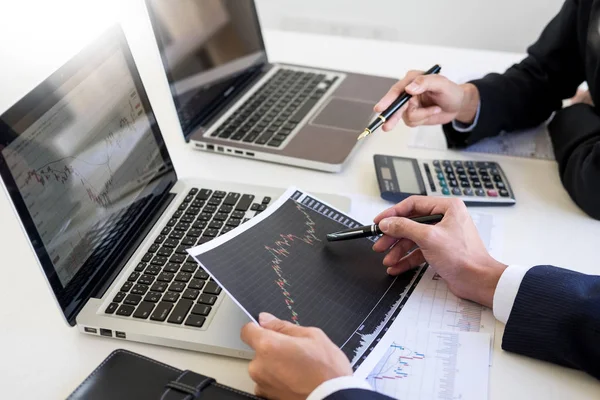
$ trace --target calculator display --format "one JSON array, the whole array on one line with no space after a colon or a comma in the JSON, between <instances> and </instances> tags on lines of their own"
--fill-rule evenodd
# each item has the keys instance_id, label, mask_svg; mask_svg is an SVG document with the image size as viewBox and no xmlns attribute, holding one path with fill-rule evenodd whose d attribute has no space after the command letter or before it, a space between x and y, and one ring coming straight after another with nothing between
<instances>
[{"instance_id":1,"label":"calculator display","mask_svg":"<svg viewBox=\"0 0 600 400\"><path fill-rule=\"evenodd\" d=\"M420 193L421 191L414 166L413 162L409 160L395 158L393 160L393 164L396 174L398 185L401 188L402 192L409 193Z\"/></svg>"}]
</instances>

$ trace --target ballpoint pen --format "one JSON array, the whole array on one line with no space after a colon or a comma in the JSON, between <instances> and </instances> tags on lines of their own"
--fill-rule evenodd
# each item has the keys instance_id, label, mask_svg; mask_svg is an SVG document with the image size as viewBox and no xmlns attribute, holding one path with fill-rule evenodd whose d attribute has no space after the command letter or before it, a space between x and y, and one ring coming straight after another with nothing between
<instances>
[{"instance_id":1,"label":"ballpoint pen","mask_svg":"<svg viewBox=\"0 0 600 400\"><path fill-rule=\"evenodd\" d=\"M405 92L401 92L403 93L388 107L381 113L377 117L358 137L357 140L360 140L368 136L372 133L383 124L413 96ZM436 74L440 72L441 68L440 66L436 64L422 75Z\"/></svg>"},{"instance_id":2,"label":"ballpoint pen","mask_svg":"<svg viewBox=\"0 0 600 400\"><path fill-rule=\"evenodd\" d=\"M383 234L378 225L376 224L362 226L333 233L327 234L326 237L328 241L339 241L376 236ZM435 224L441 221L443 218L443 214L433 214L433 215L409 218L413 221L425 224Z\"/></svg>"}]
</instances>

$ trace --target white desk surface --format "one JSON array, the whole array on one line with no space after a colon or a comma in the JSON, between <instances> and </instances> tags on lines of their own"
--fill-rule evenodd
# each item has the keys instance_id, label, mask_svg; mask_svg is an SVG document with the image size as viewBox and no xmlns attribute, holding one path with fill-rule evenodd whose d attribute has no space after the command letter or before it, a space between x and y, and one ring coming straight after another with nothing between
<instances>
[{"instance_id":1,"label":"white desk surface","mask_svg":"<svg viewBox=\"0 0 600 400\"><path fill-rule=\"evenodd\" d=\"M181 177L193 176L279 186L295 185L314 192L359 193L364 195L379 196L372 160L372 154L379 153L416 157L492 159L500 162L515 190L518 202L515 207L484 210L505 218L504 262L526 264L550 263L589 273L600 273L596 247L600 223L584 215L571 201L559 182L556 164L552 162L507 157L412 149L407 147L407 128L403 126L390 133L378 133L367 139L342 173L332 174L194 151L185 144L181 136L158 54L147 23L142 23L140 27L125 26L128 37L177 170ZM114 349L126 348L184 369L192 369L216 378L219 382L252 392L253 385L247 374L245 361L156 346L82 335L65 324L54 302L3 191L0 197L0 299L0 378L4 398L64 398ZM264 34L271 61L287 62L399 77L412 68L425 69L439 62L445 74L456 79L467 78L489 71L501 71L522 57L515 54L444 48L273 31ZM600 383L585 374L505 352L500 349L503 327L498 323L490 382L490 399L589 399L600 394ZM3 65L0 80L0 113L6 109L63 62L67 58L48 61L33 68L30 64L26 74L21 74L20 65Z\"/></svg>"}]
</instances>

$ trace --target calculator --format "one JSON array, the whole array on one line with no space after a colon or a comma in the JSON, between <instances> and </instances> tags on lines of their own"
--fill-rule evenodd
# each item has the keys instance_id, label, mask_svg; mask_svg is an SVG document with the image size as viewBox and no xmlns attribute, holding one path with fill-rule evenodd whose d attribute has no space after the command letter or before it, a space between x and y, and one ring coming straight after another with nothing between
<instances>
[{"instance_id":1,"label":"calculator","mask_svg":"<svg viewBox=\"0 0 600 400\"><path fill-rule=\"evenodd\" d=\"M423 195L447 198L458 198L464 201L466 205L475 206L507 206L516 204L515 197L506 176L500 166L496 162L453 160L429 160L390 156L377 154L374 159L376 173L382 199L397 203L412 195Z\"/></svg>"}]
</instances>

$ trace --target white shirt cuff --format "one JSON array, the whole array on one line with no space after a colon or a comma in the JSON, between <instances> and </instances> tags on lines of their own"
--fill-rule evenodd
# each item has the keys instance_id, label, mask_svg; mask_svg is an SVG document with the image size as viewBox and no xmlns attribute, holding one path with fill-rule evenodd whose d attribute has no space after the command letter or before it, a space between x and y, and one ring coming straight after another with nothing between
<instances>
[{"instance_id":1,"label":"white shirt cuff","mask_svg":"<svg viewBox=\"0 0 600 400\"><path fill-rule=\"evenodd\" d=\"M500 278L495 291L493 299L493 313L496 319L505 324L507 323L512 309L521 283L525 275L532 266L528 267L524 267L516 265L511 265L505 269Z\"/></svg>"},{"instance_id":2,"label":"white shirt cuff","mask_svg":"<svg viewBox=\"0 0 600 400\"><path fill-rule=\"evenodd\" d=\"M307 400L321 400L336 392L346 389L360 389L373 390L365 380L352 376L343 376L326 381L317 387L307 398Z\"/></svg>"},{"instance_id":3,"label":"white shirt cuff","mask_svg":"<svg viewBox=\"0 0 600 400\"><path fill-rule=\"evenodd\" d=\"M473 121L470 125L460 122L456 120L452 121L452 126L455 131L465 133L471 132L476 126L477 125L480 113L481 103L479 103L477 109L475 117Z\"/></svg>"}]
</instances>

